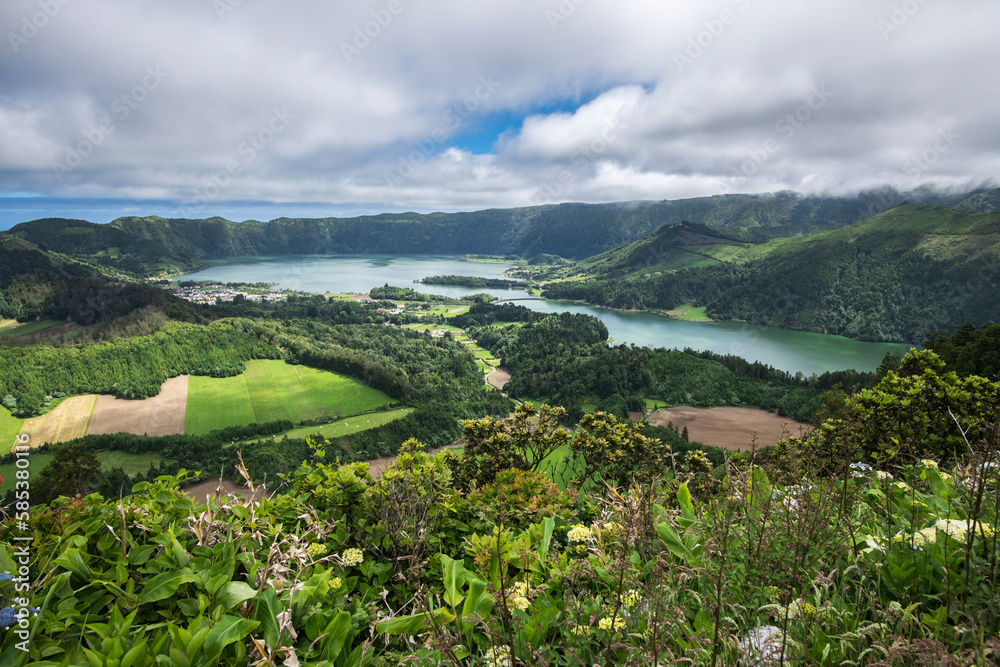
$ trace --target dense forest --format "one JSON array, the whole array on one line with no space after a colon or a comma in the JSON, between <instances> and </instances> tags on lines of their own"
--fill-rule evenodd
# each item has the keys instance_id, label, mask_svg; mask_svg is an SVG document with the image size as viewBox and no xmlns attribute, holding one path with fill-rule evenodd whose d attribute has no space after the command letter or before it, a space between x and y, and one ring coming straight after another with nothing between
<instances>
[{"instance_id":1,"label":"dense forest","mask_svg":"<svg viewBox=\"0 0 1000 667\"><path fill-rule=\"evenodd\" d=\"M496 278L488 278L471 276L445 275L443 276L431 276L423 278L420 282L425 284L442 285L450 285L463 286L477 288L522 289L525 287L524 281Z\"/></svg>"},{"instance_id":2,"label":"dense forest","mask_svg":"<svg viewBox=\"0 0 1000 667\"><path fill-rule=\"evenodd\" d=\"M1000 323L988 322L979 328L968 322L959 327L953 335L937 331L930 332L924 342L924 347L933 351L940 357L946 368L963 376L976 375L994 379L1000 378Z\"/></svg>"}]
</instances>

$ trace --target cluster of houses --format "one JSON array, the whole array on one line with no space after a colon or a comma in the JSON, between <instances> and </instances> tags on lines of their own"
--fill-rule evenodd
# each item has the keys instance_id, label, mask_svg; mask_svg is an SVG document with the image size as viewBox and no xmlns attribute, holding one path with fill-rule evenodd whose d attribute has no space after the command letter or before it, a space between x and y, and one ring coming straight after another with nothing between
<instances>
[{"instance_id":1,"label":"cluster of houses","mask_svg":"<svg viewBox=\"0 0 1000 667\"><path fill-rule=\"evenodd\" d=\"M214 304L219 301L230 302L238 295L243 296L247 301L264 302L271 302L285 299L287 295L282 292L249 293L236 289L217 284L199 285L191 287L183 287L173 284L163 285L163 289L167 290L179 297L195 303Z\"/></svg>"}]
</instances>

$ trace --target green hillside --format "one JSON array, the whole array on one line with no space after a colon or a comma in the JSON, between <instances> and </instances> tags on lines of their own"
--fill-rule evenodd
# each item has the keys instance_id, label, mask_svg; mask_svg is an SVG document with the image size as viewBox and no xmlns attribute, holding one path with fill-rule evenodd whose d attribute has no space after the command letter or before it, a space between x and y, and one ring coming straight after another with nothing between
<instances>
[{"instance_id":1,"label":"green hillside","mask_svg":"<svg viewBox=\"0 0 1000 667\"><path fill-rule=\"evenodd\" d=\"M763 243L747 243L712 235L695 225L674 225L623 248L560 269L549 277L545 297L577 299L613 307L671 309L683 304L707 307L707 315L717 319L739 319L761 324L844 335L865 340L918 342L933 328L953 330L967 320L977 324L1000 318L1000 297L995 285L1000 276L1000 213L973 214L951 209L909 204L844 228L809 236L774 239Z\"/></svg>"},{"instance_id":2,"label":"green hillside","mask_svg":"<svg viewBox=\"0 0 1000 667\"><path fill-rule=\"evenodd\" d=\"M281 218L268 222L248 221L238 223L216 217L201 220L153 217L124 217L103 225L80 220L48 219L25 222L0 235L29 242L73 257L106 271L120 271L147 275L165 271L191 270L211 258L284 254L347 253L441 253L532 256L545 255L581 259L624 245L645 236L664 225L688 220L711 227L731 228L739 234L767 238L846 226L908 200L941 205L956 205L974 193L947 195L930 192L903 193L886 189L849 197L806 196L790 192L754 195L731 194L672 201L650 201L591 204L572 203L454 213L398 213L346 218L295 219Z\"/></svg>"}]
</instances>

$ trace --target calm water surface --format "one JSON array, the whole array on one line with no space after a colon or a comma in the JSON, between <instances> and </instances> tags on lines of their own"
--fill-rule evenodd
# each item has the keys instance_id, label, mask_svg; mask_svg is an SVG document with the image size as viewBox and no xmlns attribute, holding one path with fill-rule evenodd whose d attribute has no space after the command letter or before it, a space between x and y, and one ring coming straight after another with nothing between
<instances>
[{"instance_id":1,"label":"calm water surface","mask_svg":"<svg viewBox=\"0 0 1000 667\"><path fill-rule=\"evenodd\" d=\"M649 313L627 312L555 301L528 300L518 302L534 310L553 313L568 311L593 315L604 322L614 343L667 348L710 350L720 354L732 354L765 363L786 371L809 374L850 368L874 370L887 352L904 353L910 348L906 345L861 342L837 336L800 332L733 322L689 322L674 320ZM414 280L433 275L461 275L499 278L509 265L470 262L450 255L328 255L231 258L209 262L211 268L176 279L212 280L220 282L274 282L278 288L320 293L329 292L366 293L372 288L386 283L427 293L456 297L475 292L487 292L501 298L525 296L522 291L414 284Z\"/></svg>"}]
</instances>

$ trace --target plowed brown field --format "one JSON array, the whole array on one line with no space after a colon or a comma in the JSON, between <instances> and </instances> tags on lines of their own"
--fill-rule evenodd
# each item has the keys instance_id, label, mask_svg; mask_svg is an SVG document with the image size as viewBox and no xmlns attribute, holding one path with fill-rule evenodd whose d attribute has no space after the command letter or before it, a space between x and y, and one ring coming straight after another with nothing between
<instances>
[{"instance_id":1,"label":"plowed brown field","mask_svg":"<svg viewBox=\"0 0 1000 667\"><path fill-rule=\"evenodd\" d=\"M654 412L650 417L650 423L665 426L670 422L680 431L687 426L690 440L737 451L749 451L755 433L757 446L772 445L788 435L801 436L800 428L807 432L813 427L759 409L732 407L698 408L686 406L679 406Z\"/></svg>"},{"instance_id":2,"label":"plowed brown field","mask_svg":"<svg viewBox=\"0 0 1000 667\"><path fill-rule=\"evenodd\" d=\"M511 377L510 373L505 368L496 368L487 378L488 383L492 386L500 390L502 390Z\"/></svg>"},{"instance_id":3,"label":"plowed brown field","mask_svg":"<svg viewBox=\"0 0 1000 667\"><path fill-rule=\"evenodd\" d=\"M166 381L157 396L141 400L126 400L104 395L98 397L90 423L88 434L106 434L124 432L140 435L160 436L184 433L188 386L188 376L182 375Z\"/></svg>"}]
</instances>

